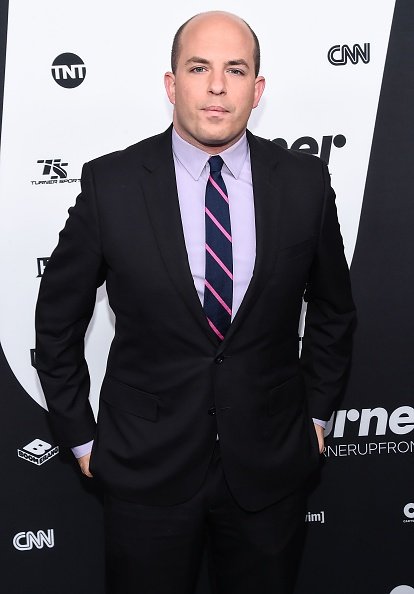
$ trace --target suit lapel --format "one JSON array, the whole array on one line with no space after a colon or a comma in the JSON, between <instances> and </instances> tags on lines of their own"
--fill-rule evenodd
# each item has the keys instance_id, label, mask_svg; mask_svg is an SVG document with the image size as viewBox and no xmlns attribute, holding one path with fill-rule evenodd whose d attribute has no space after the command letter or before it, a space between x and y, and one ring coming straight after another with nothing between
<instances>
[{"instance_id":1,"label":"suit lapel","mask_svg":"<svg viewBox=\"0 0 414 594\"><path fill-rule=\"evenodd\" d=\"M257 300L267 281L269 275L275 264L277 256L279 241L279 234L278 230L281 218L282 196L281 181L276 174L278 160L274 151L268 151L268 145L247 132L247 136L250 148L255 214L256 238L256 258L252 278L239 308L221 346L224 349L243 322Z\"/></svg>"},{"instance_id":2,"label":"suit lapel","mask_svg":"<svg viewBox=\"0 0 414 594\"><path fill-rule=\"evenodd\" d=\"M196 290L189 265L182 224L176 185L175 170L172 152L171 137L172 126L167 131L156 138L144 162L143 189L148 211L160 252L170 279L191 313L213 344L218 344L209 326Z\"/></svg>"}]
</instances>

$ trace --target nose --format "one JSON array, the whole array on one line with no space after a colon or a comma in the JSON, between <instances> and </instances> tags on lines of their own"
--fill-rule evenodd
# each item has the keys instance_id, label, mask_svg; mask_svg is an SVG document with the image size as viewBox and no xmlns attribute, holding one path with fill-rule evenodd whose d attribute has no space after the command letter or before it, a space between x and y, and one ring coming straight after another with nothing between
<instances>
[{"instance_id":1,"label":"nose","mask_svg":"<svg viewBox=\"0 0 414 594\"><path fill-rule=\"evenodd\" d=\"M209 82L209 87L208 92L214 95L221 95L226 93L226 89L225 78L224 73L215 71L212 71L210 75Z\"/></svg>"}]
</instances>

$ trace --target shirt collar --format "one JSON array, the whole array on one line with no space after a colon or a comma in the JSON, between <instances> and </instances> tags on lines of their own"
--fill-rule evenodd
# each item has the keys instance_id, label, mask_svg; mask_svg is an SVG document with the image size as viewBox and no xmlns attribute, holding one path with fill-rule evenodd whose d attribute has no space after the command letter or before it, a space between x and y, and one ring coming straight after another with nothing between
<instances>
[{"instance_id":1,"label":"shirt collar","mask_svg":"<svg viewBox=\"0 0 414 594\"><path fill-rule=\"evenodd\" d=\"M184 140L173 128L172 135L172 147L174 156L195 180L199 179L208 160L212 155L198 148ZM245 132L240 139L232 146L220 153L225 165L233 176L237 179L241 172L244 163L248 154L248 144Z\"/></svg>"}]
</instances>

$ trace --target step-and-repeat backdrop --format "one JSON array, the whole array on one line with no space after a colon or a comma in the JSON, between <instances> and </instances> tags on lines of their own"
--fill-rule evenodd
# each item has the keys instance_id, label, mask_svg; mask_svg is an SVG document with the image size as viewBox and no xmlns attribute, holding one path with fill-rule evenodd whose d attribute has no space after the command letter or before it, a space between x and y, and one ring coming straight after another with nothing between
<instances>
[{"instance_id":1,"label":"step-and-repeat backdrop","mask_svg":"<svg viewBox=\"0 0 414 594\"><path fill-rule=\"evenodd\" d=\"M265 95L249 121L251 130L284 146L318 155L329 163L359 316L351 376L345 397L329 423L322 469L309 497L306 547L296 594L414 594L413 540L414 534L414 506L413 439L414 419L412 346L414 281L413 275L414 165L414 5L411 0L324 0L285 2L224 0L218 8L239 14L251 24L262 43L262 73L268 79ZM13 594L103 594L103 553L100 493L79 472L71 453L60 451L48 428L46 407L35 372L34 310L39 283L66 217L77 195L82 164L95 156L121 148L166 129L171 120L171 107L165 95L162 76L169 67L170 42L178 26L193 14L212 8L207 2L181 0L171 5L157 0L143 5L132 0L57 3L52 0L1 3L1 71L5 70L0 163L0 266L2 281L0 296L0 426L2 477L0 496L1 590ZM92 378L91 397L95 412L113 326L104 288L98 292L96 310L87 335L86 352ZM209 592L204 566L197 591Z\"/></svg>"}]
</instances>

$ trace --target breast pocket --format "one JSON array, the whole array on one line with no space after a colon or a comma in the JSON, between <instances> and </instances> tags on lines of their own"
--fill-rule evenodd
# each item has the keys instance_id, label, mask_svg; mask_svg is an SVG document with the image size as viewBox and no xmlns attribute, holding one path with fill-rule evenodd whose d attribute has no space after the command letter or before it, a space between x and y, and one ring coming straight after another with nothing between
<instances>
[{"instance_id":1,"label":"breast pocket","mask_svg":"<svg viewBox=\"0 0 414 594\"><path fill-rule=\"evenodd\" d=\"M279 251L276 262L269 278L269 283L270 287L283 287L284 293L293 296L304 292L306 283L308 280L315 253L315 239L311 238L286 247L282 247Z\"/></svg>"},{"instance_id":2,"label":"breast pocket","mask_svg":"<svg viewBox=\"0 0 414 594\"><path fill-rule=\"evenodd\" d=\"M308 239L294 244L289 246L283 247L279 250L278 260L291 260L302 257L306 256L313 257L315 242L315 238L313 237Z\"/></svg>"}]
</instances>

